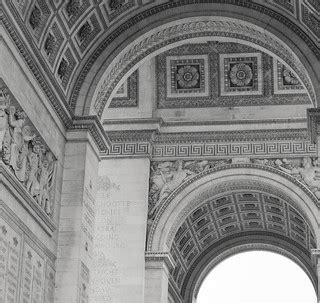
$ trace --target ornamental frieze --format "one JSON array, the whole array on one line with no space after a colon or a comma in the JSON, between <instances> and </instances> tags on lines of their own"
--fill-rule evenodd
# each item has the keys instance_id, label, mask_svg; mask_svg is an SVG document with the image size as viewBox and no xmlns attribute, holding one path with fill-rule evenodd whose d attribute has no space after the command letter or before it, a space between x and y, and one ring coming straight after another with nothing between
<instances>
[{"instance_id":1,"label":"ornamental frieze","mask_svg":"<svg viewBox=\"0 0 320 303\"><path fill-rule=\"evenodd\" d=\"M30 195L39 206L49 217L53 217L54 207L54 188L55 166L56 159L37 132L31 124L25 112L16 105L15 106L9 94L4 87L0 92L0 161L5 164L9 171L14 175L17 182L21 183Z\"/></svg>"},{"instance_id":2,"label":"ornamental frieze","mask_svg":"<svg viewBox=\"0 0 320 303\"><path fill-rule=\"evenodd\" d=\"M156 162L151 163L148 208L149 218L154 218L157 211L161 205L170 195L170 194L182 184L195 176L210 169L216 168L227 165L236 164L254 164L273 168L283 172L289 175L301 183L311 191L318 200L320 199L320 160L317 158L312 158L307 156L302 158L262 159L239 158L216 160L189 160L184 160Z\"/></svg>"}]
</instances>

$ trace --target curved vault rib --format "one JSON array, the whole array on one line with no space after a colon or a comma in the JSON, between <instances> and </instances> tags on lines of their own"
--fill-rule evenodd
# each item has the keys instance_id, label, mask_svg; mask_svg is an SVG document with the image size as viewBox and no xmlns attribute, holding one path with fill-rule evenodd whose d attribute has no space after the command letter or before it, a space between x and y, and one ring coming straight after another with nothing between
<instances>
[{"instance_id":1,"label":"curved vault rib","mask_svg":"<svg viewBox=\"0 0 320 303\"><path fill-rule=\"evenodd\" d=\"M187 41L193 39L206 37L206 39L218 38L228 39L252 46L270 54L278 58L280 62L293 69L307 90L310 98L314 104L316 103L314 90L310 79L305 68L298 58L287 45L274 35L267 31L257 26L247 22L230 18L222 17L210 17L196 17L175 21L150 31L145 35L136 40L119 53L104 73L98 84L93 97L91 112L95 112L101 117L105 107L119 86L121 79L133 70L139 64L151 56L153 56L167 48L176 46L176 42Z\"/></svg>"}]
</instances>

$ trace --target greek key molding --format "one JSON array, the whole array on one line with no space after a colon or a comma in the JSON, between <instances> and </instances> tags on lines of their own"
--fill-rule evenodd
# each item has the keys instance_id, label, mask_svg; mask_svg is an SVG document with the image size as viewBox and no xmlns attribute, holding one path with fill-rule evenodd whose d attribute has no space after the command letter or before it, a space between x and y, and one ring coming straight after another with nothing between
<instances>
[{"instance_id":1,"label":"greek key molding","mask_svg":"<svg viewBox=\"0 0 320 303\"><path fill-rule=\"evenodd\" d=\"M317 153L317 146L308 140L308 132L304 129L298 129L296 130L245 131L190 133L159 133L155 130L129 131L120 131L106 132L110 143L109 149L101 153L101 157L129 157L147 156L156 161L180 159L218 159L234 157L266 158L275 157L306 156L316 157Z\"/></svg>"},{"instance_id":2,"label":"greek key molding","mask_svg":"<svg viewBox=\"0 0 320 303\"><path fill-rule=\"evenodd\" d=\"M112 144L110 149L106 151L106 153L101 155L101 158L120 157L140 157L138 156L148 157L150 156L151 144L147 142L128 142L126 143L114 143Z\"/></svg>"},{"instance_id":3,"label":"greek key molding","mask_svg":"<svg viewBox=\"0 0 320 303\"><path fill-rule=\"evenodd\" d=\"M198 158L214 158L237 157L264 157L268 158L278 156L308 155L316 156L317 150L315 145L307 141L299 141L295 142L289 141L285 141L281 142L229 142L207 143L177 144L173 144L169 145L165 144L159 145L154 145L152 151L152 159L156 160L160 160L180 158L187 158L191 159Z\"/></svg>"}]
</instances>

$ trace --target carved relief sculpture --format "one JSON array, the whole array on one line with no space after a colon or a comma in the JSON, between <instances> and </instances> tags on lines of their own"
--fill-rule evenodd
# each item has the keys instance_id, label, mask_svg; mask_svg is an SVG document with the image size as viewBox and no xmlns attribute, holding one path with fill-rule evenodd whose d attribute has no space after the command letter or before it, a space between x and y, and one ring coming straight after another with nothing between
<instances>
[{"instance_id":1,"label":"carved relief sculpture","mask_svg":"<svg viewBox=\"0 0 320 303\"><path fill-rule=\"evenodd\" d=\"M290 169L286 168L281 162L282 161L276 161L279 168L280 169L285 172L294 176L299 179L315 194L318 199L320 199L320 167L317 159L313 161L310 157L304 157L301 162L301 166L294 166Z\"/></svg>"},{"instance_id":2,"label":"carved relief sculpture","mask_svg":"<svg viewBox=\"0 0 320 303\"><path fill-rule=\"evenodd\" d=\"M8 97L5 93L5 91L3 88L0 92L0 150L1 152L3 148L3 144L6 132L8 129L8 118L6 112L7 108L8 109L10 102L9 98Z\"/></svg>"},{"instance_id":3,"label":"carved relief sculpture","mask_svg":"<svg viewBox=\"0 0 320 303\"><path fill-rule=\"evenodd\" d=\"M177 188L184 182L197 174L222 165L235 164L254 164L271 167L275 169L278 169L290 175L306 186L315 195L317 199L320 199L320 161L317 159L311 159L311 157L303 157L305 158L279 159L261 159L239 158L224 160L216 160L212 161L202 160L184 161L180 160L176 161L156 162L152 163L151 168L149 198L149 217L150 219L154 218L156 213L163 201L165 201L173 191Z\"/></svg>"},{"instance_id":4,"label":"carved relief sculpture","mask_svg":"<svg viewBox=\"0 0 320 303\"><path fill-rule=\"evenodd\" d=\"M23 111L10 104L10 97L3 88L0 92L0 153L2 162L8 167L18 180L35 200L40 207L45 211L47 215L52 216L53 212L53 192L55 165L55 160L53 155L45 146L30 125L26 125L27 116Z\"/></svg>"},{"instance_id":5,"label":"carved relief sculpture","mask_svg":"<svg viewBox=\"0 0 320 303\"><path fill-rule=\"evenodd\" d=\"M151 166L150 191L149 192L149 217L152 218L163 201L177 188L185 181L199 173L213 167L223 164L227 164L229 162L225 160L219 161L185 161L180 160L173 162L168 162L170 161L156 163Z\"/></svg>"}]
</instances>

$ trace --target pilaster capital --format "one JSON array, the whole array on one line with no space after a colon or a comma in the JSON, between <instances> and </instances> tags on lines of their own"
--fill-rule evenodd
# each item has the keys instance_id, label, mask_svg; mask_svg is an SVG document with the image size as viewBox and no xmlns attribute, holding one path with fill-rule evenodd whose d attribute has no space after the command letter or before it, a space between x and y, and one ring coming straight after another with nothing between
<instances>
[{"instance_id":1,"label":"pilaster capital","mask_svg":"<svg viewBox=\"0 0 320 303\"><path fill-rule=\"evenodd\" d=\"M311 254L314 256L320 257L320 249L311 249Z\"/></svg>"},{"instance_id":2,"label":"pilaster capital","mask_svg":"<svg viewBox=\"0 0 320 303\"><path fill-rule=\"evenodd\" d=\"M105 152L110 149L111 143L103 128L99 119L95 116L74 116L72 122L68 125L67 132L67 140L84 140L88 139L87 134L91 134L92 141L95 149L97 149L97 153ZM84 135L80 135L80 133L84 133Z\"/></svg>"},{"instance_id":3,"label":"pilaster capital","mask_svg":"<svg viewBox=\"0 0 320 303\"><path fill-rule=\"evenodd\" d=\"M146 262L159 263L157 262L165 264L168 270L173 269L175 265L175 263L170 254L171 253L165 252L159 252L147 251L145 254L145 260Z\"/></svg>"},{"instance_id":4,"label":"pilaster capital","mask_svg":"<svg viewBox=\"0 0 320 303\"><path fill-rule=\"evenodd\" d=\"M320 267L320 249L318 248L314 249L311 249L311 256L313 264L318 265L316 266Z\"/></svg>"}]
</instances>

